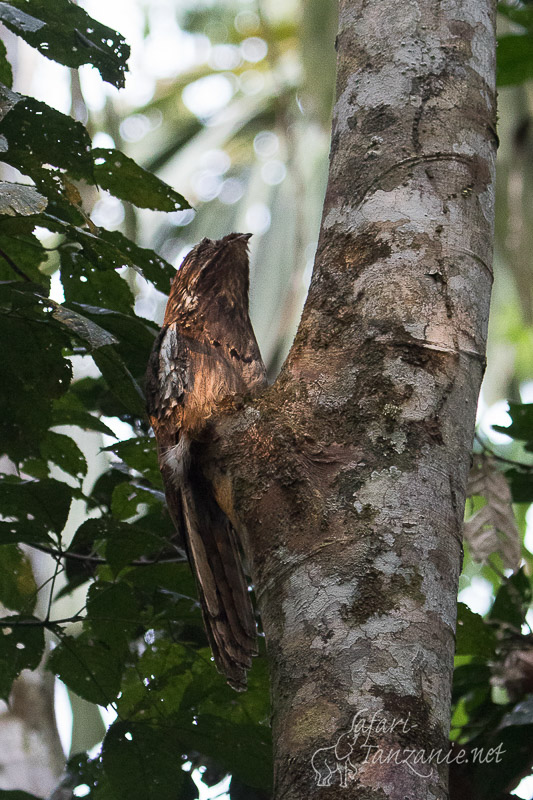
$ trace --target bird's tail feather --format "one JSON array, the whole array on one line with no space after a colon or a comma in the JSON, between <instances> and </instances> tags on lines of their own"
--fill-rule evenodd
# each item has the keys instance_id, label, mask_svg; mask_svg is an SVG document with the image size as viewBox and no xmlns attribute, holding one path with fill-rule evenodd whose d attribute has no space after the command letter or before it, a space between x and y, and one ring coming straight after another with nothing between
<instances>
[{"instance_id":1,"label":"bird's tail feather","mask_svg":"<svg viewBox=\"0 0 533 800\"><path fill-rule=\"evenodd\" d=\"M244 690L246 686L246 674L257 651L256 628L252 605L236 535L228 519L216 503L209 484L201 474L191 475L180 489L183 520L191 565L196 577L205 626L217 668L225 675L230 685L237 690Z\"/></svg>"}]
</instances>

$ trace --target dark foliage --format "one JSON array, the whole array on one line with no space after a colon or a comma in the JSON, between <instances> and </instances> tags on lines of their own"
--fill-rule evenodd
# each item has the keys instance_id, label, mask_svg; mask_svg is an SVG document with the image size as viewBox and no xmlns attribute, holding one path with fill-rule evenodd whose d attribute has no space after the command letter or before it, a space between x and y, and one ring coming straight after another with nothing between
<instances>
[{"instance_id":1,"label":"dark foliage","mask_svg":"<svg viewBox=\"0 0 533 800\"><path fill-rule=\"evenodd\" d=\"M172 211L189 207L178 193L116 150L92 150L89 135L82 125L30 97L13 92L5 47L0 41L0 158L33 182L0 184L0 330L3 356L0 363L0 439L7 472L0 481L0 602L13 613L0 621L0 696L7 699L13 681L23 669L37 667L45 649L45 629L57 642L47 666L83 699L115 708L118 716L95 759L79 753L69 760L62 785L67 792L87 785L90 798L112 800L153 797L192 800L198 793L184 764L207 768L206 779L212 782L231 772L231 798L267 796L271 778L268 682L263 646L250 674L247 693L236 695L212 666L192 576L180 548L169 546L173 529L165 508L155 450L144 413L143 376L156 333L153 323L135 315L133 290L123 276L123 268L133 269L166 293L174 270L164 259L120 234L95 227L83 209L77 181L101 186L120 199L144 208ZM453 772L454 786L474 788L467 796L488 799L504 796L530 767L531 753L526 745L533 731L533 680L528 666L533 645L523 621L531 596L530 579L522 572L503 582L486 620L460 606L454 691L454 740L461 746L487 748L500 741L510 756L498 764L472 764ZM113 86L123 86L129 49L120 35L93 20L70 0L13 0L0 3L0 21L42 53L71 68L90 62ZM68 579L62 595L82 585L87 589L80 635L73 637L52 616L34 617L37 587L21 543L49 552ZM499 83L514 83L533 73L533 6L511 4L499 8L520 29L502 39L499 52ZM112 437L108 417L130 424L132 439L109 444L110 463L91 488L84 483L88 465L76 439L80 431ZM502 462L516 502L533 503L533 477L530 465ZM511 406L512 426L506 433L533 449L533 407ZM62 535L73 499L84 501L91 514L68 543ZM73 381L72 356L93 360L100 375ZM63 305L49 299L50 272L58 268L66 299ZM57 235L52 253L35 233L40 228ZM0 800L32 800L25 792L0 792Z\"/></svg>"}]
</instances>

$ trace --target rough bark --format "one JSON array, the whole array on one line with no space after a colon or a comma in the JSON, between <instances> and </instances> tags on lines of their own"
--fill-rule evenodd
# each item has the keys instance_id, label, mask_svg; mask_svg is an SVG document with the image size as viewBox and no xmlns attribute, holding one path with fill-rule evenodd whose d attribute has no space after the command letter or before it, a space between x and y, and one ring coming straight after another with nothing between
<instances>
[{"instance_id":1,"label":"rough bark","mask_svg":"<svg viewBox=\"0 0 533 800\"><path fill-rule=\"evenodd\" d=\"M483 373L491 281L494 164L496 151L494 67L494 0L415 0L401 4L379 0L340 0L337 85L329 180L314 274L297 337L278 381L258 400L222 420L212 462L233 488L235 508L243 526L271 663L276 798L330 798L346 780L345 794L360 798L446 798L447 766L435 762L414 769L409 751L447 750L457 585L461 564L461 530L477 397Z\"/></svg>"}]
</instances>

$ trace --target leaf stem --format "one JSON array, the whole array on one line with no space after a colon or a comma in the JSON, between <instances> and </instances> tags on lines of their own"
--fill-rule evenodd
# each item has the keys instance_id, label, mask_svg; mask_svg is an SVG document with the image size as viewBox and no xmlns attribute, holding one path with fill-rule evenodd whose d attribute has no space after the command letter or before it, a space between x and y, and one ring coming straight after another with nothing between
<instances>
[{"instance_id":1,"label":"leaf stem","mask_svg":"<svg viewBox=\"0 0 533 800\"><path fill-rule=\"evenodd\" d=\"M13 270L17 274L24 280L27 282L32 282L30 278L23 272L11 258L7 253L0 248L0 255L8 264Z\"/></svg>"}]
</instances>

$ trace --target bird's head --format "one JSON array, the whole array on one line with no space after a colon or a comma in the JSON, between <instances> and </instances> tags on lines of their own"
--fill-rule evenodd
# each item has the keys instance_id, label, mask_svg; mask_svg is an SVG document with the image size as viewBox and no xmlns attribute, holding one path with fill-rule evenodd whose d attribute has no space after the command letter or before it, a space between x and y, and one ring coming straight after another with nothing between
<instances>
[{"instance_id":1,"label":"bird's head","mask_svg":"<svg viewBox=\"0 0 533 800\"><path fill-rule=\"evenodd\" d=\"M207 267L210 261L219 258L224 261L226 255L244 254L247 258L248 248L248 242L252 235L251 233L231 233L218 240L213 240L205 238L191 250L190 255L194 254L194 258L205 260Z\"/></svg>"},{"instance_id":2,"label":"bird's head","mask_svg":"<svg viewBox=\"0 0 533 800\"><path fill-rule=\"evenodd\" d=\"M218 240L213 240L205 238L194 247L187 255L178 271L174 281L177 286L193 288L202 292L210 290L221 290L232 287L236 290L248 292L249 268L248 243L252 233L232 233Z\"/></svg>"}]
</instances>

